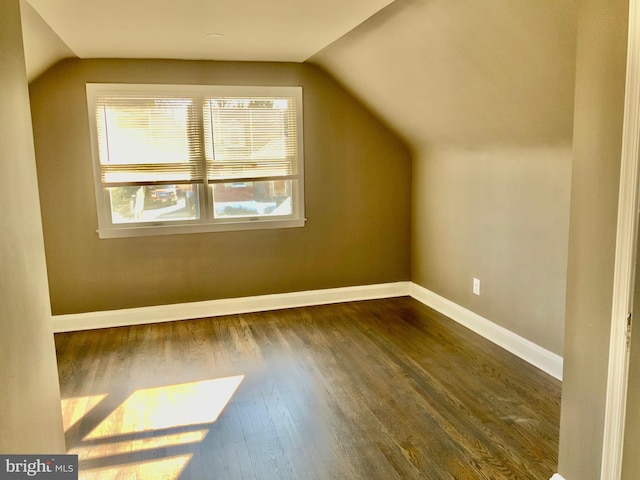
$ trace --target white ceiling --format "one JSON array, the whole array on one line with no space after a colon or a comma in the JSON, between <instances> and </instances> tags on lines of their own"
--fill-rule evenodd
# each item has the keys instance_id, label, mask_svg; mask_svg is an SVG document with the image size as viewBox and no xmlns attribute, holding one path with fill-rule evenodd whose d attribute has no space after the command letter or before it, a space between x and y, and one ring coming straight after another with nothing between
<instances>
[{"instance_id":1,"label":"white ceiling","mask_svg":"<svg viewBox=\"0 0 640 480\"><path fill-rule=\"evenodd\" d=\"M23 0L23 15L31 18L30 22L23 21L25 40L32 41L31 49L26 49L27 57L42 56L51 45L53 39L39 31L47 28L58 36L61 44L81 58L160 58L179 59L302 62L351 30L393 1L391 0L92 0ZM49 38L39 47L35 39ZM220 38L207 37L212 33L225 35ZM43 20L38 27L34 14Z\"/></svg>"}]
</instances>

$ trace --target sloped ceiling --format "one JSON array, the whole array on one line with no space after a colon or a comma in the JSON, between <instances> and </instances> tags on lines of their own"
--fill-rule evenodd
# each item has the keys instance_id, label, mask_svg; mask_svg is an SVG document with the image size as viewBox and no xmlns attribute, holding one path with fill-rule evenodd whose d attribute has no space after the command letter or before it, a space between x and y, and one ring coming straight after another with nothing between
<instances>
[{"instance_id":1,"label":"sloped ceiling","mask_svg":"<svg viewBox=\"0 0 640 480\"><path fill-rule=\"evenodd\" d=\"M29 81L32 80L58 61L65 58L74 57L74 53L60 38L33 8L27 1L21 0L20 3L26 68Z\"/></svg>"},{"instance_id":2,"label":"sloped ceiling","mask_svg":"<svg viewBox=\"0 0 640 480\"><path fill-rule=\"evenodd\" d=\"M398 0L309 60L329 70L353 92L393 126L416 148L426 148L433 144L472 147L489 143L516 145L569 143L572 135L575 58L575 17L573 0L514 1L510 0Z\"/></svg>"},{"instance_id":3,"label":"sloped ceiling","mask_svg":"<svg viewBox=\"0 0 640 480\"><path fill-rule=\"evenodd\" d=\"M313 62L325 68L405 138L416 149L435 144L462 147L491 143L514 145L569 143L572 135L575 58L575 0L514 1L510 0L337 0L136 0L22 0L26 60L30 80L63 57L155 58ZM220 38L206 36L211 33L225 35Z\"/></svg>"}]
</instances>

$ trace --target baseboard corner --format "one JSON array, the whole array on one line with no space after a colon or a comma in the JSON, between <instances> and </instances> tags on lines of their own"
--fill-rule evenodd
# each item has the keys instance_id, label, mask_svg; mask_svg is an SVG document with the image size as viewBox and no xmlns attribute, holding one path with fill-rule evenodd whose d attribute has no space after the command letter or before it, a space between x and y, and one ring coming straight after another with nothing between
<instances>
[{"instance_id":1,"label":"baseboard corner","mask_svg":"<svg viewBox=\"0 0 640 480\"><path fill-rule=\"evenodd\" d=\"M563 358L556 354L475 313L413 282L410 288L410 295L415 299L462 325L524 360L548 374L557 379L562 381L563 367Z\"/></svg>"}]
</instances>

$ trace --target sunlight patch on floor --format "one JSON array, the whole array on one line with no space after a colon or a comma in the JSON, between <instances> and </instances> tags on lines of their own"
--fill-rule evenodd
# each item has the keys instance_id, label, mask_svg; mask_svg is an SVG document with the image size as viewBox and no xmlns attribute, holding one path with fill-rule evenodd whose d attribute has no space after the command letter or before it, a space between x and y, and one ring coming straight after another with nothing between
<instances>
[{"instance_id":1,"label":"sunlight patch on floor","mask_svg":"<svg viewBox=\"0 0 640 480\"><path fill-rule=\"evenodd\" d=\"M175 385L138 390L133 393L88 435L85 440L97 439L114 435L181 427L215 422L243 380L244 375L236 376Z\"/></svg>"},{"instance_id":2,"label":"sunlight patch on floor","mask_svg":"<svg viewBox=\"0 0 640 480\"><path fill-rule=\"evenodd\" d=\"M94 429L67 452L79 455L80 469L80 478L90 480L95 479L130 478L175 480L179 477L209 432L210 428L223 411L244 379L243 375L136 390L105 417L97 418L99 422ZM80 421L99 403L107 398L106 394L64 399L62 403L65 431Z\"/></svg>"},{"instance_id":3,"label":"sunlight patch on floor","mask_svg":"<svg viewBox=\"0 0 640 480\"><path fill-rule=\"evenodd\" d=\"M100 395L95 395L79 397L63 398L61 402L61 406L62 410L64 431L66 432L107 396L107 394L102 394Z\"/></svg>"},{"instance_id":4,"label":"sunlight patch on floor","mask_svg":"<svg viewBox=\"0 0 640 480\"><path fill-rule=\"evenodd\" d=\"M175 447L192 444L196 444L203 441L209 430L207 429L198 430L157 436L153 435L120 441L115 440L97 448L91 443L83 444L70 450L68 454L78 454L80 459L85 460L93 460L102 458L106 456L129 454L133 452L139 454L146 451L152 453L166 447Z\"/></svg>"}]
</instances>

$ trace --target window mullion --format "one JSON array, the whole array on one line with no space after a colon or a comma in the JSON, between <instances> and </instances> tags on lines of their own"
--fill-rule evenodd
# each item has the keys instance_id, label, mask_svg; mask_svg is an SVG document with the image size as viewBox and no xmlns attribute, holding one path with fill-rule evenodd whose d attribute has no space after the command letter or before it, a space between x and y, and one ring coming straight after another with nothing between
<instances>
[{"instance_id":1,"label":"window mullion","mask_svg":"<svg viewBox=\"0 0 640 480\"><path fill-rule=\"evenodd\" d=\"M197 95L193 97L196 114L197 127L197 150L199 153L198 161L200 162L202 174L202 190L199 194L200 213L201 221L211 222L213 218L213 207L208 181L206 153L205 142L204 111L204 99L203 95Z\"/></svg>"}]
</instances>

